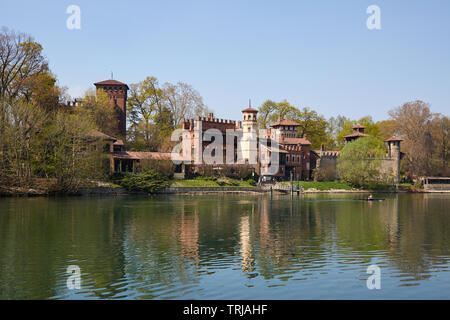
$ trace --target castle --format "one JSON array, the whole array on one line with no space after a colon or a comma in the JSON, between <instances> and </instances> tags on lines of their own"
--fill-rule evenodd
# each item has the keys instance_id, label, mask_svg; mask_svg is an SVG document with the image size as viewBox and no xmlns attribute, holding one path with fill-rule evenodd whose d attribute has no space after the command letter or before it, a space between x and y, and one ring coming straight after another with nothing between
<instances>
[{"instance_id":1,"label":"castle","mask_svg":"<svg viewBox=\"0 0 450 320\"><path fill-rule=\"evenodd\" d=\"M194 119L184 119L182 123L183 139L189 140L189 145L184 147L203 153L208 150L210 142L203 138L209 129L213 129L222 136L220 148L211 152L213 158L220 160L208 164L218 170L231 158L236 165L248 167L259 175L267 175L278 179L311 180L315 169L329 169L334 172L334 179L338 178L337 165L339 151L325 151L322 145L321 150L311 150L311 143L307 138L306 134L302 137L297 136L299 124L289 119L279 119L266 130L258 130L258 124L257 120L258 110L250 106L242 110L242 120L237 121L217 118L211 113L206 117L199 116ZM120 138L108 136L102 133L97 133L105 142L110 161L110 171L134 171L139 163L143 160L171 160L171 154L158 152L139 152L125 151L122 139L126 140L127 92L130 88L124 83L112 79L94 83L97 89L102 89L108 94L111 106L116 110ZM401 154L400 147L401 138L391 137L385 141L388 152L382 162L382 172L393 175L397 184L399 180ZM176 166L176 177L180 178L197 173L203 164L193 161L195 156L190 153L190 159L185 159ZM368 135L364 133L365 127L358 124L353 127L353 133L344 137L347 143ZM227 145L227 134L231 131L236 137L231 144ZM276 170L271 172L267 171L273 161L277 163Z\"/></svg>"},{"instance_id":2,"label":"castle","mask_svg":"<svg viewBox=\"0 0 450 320\"><path fill-rule=\"evenodd\" d=\"M400 149L400 144L403 140L394 136L384 141L386 146L387 152L386 156L381 159L381 174L393 177L395 183L398 183L400 179L400 163L403 155ZM325 151L322 146L321 150L316 151L319 157L317 163L317 167L328 170L332 173L329 179L338 179L337 163L339 155L339 151ZM364 132L366 127L358 124L353 127L353 131L351 134L344 136L346 143L350 143L360 138L370 136Z\"/></svg>"},{"instance_id":3,"label":"castle","mask_svg":"<svg viewBox=\"0 0 450 320\"><path fill-rule=\"evenodd\" d=\"M258 110L250 107L242 110L243 120L238 121L215 118L211 112L208 117L198 117L194 119L185 119L182 124L182 129L186 131L193 148L195 143L195 137L203 137L209 129L215 129L220 131L222 135L223 150L218 162L212 164L217 165L226 163L227 151L233 155L233 164L249 166L259 175L264 175L265 170L270 164L263 163L264 158L271 159L276 156L277 170L267 175L284 179L289 178L306 180L311 178L314 165L310 163L315 161L317 156L310 148L311 144L306 137L298 138L297 133L298 124L290 120L284 119L272 124L267 131L258 130L257 117ZM231 130L238 138L231 145L232 150L228 150L231 146L226 144L227 130ZM198 165L192 164L184 167L186 175L192 174L198 171ZM210 143L202 139L200 153L203 154Z\"/></svg>"}]
</instances>

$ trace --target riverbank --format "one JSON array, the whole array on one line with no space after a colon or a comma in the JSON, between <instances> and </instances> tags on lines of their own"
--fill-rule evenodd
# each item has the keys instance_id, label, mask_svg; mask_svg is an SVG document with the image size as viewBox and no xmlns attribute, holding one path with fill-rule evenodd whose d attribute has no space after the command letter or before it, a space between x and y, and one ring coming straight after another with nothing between
<instances>
[{"instance_id":1,"label":"riverbank","mask_svg":"<svg viewBox=\"0 0 450 320\"><path fill-rule=\"evenodd\" d=\"M170 181L169 187L159 190L156 194L196 194L219 193L271 193L270 187L267 186L263 188L252 185L252 182L232 179L223 180L211 179L193 179L191 180L176 180ZM450 193L448 190L429 190L419 189L409 186L400 185L398 189L392 189L384 190L380 189L368 190L353 188L341 181L327 182L301 181L293 183L294 189L294 193L297 193L297 188L303 188L303 194L309 194L322 193L326 194L359 193ZM134 191L130 192L118 185L109 182L97 181L89 181L75 193L67 195L72 196L87 196L106 195L115 196L138 195L146 195L149 193ZM0 196L8 197L15 196L23 196L27 197L40 196L52 196L57 194L51 192L42 185L39 187L34 187L0 186ZM271 192L275 193L290 193L290 182L283 182L284 190L277 189L274 185Z\"/></svg>"}]
</instances>

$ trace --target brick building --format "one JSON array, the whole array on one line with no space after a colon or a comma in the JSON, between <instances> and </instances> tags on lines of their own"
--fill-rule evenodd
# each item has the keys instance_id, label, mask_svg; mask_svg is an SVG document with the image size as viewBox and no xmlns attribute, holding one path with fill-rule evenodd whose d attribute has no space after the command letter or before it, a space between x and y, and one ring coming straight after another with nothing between
<instances>
[{"instance_id":1,"label":"brick building","mask_svg":"<svg viewBox=\"0 0 450 320\"><path fill-rule=\"evenodd\" d=\"M233 155L233 162L238 165L251 167L258 175L265 174L264 168L269 167L270 163L265 165L263 160L268 159L275 153L278 157L278 170L269 174L284 179L292 177L298 179L310 179L312 170L315 166L316 155L312 155L310 148L311 144L306 137L297 138L298 123L285 119L279 121L271 125L267 131L258 131L257 116L258 110L250 107L242 110L243 117L242 121L218 119L211 113L208 117L198 117L194 119L185 119L182 124L182 129L186 130L182 139L190 139L191 160L195 163L184 167L186 175L197 172L200 166L196 160L195 144L201 145L200 153L202 156L211 141L197 140L202 137L208 129L217 129L222 135L222 146L220 150L221 163L209 163L219 170L222 165L231 165L227 160L226 130L233 130L236 134L236 138L233 142L228 152ZM274 141L276 136L278 140L278 146Z\"/></svg>"},{"instance_id":2,"label":"brick building","mask_svg":"<svg viewBox=\"0 0 450 320\"><path fill-rule=\"evenodd\" d=\"M282 179L311 179L312 172L316 166L316 162L319 157L317 153L311 150L311 145L306 136L297 137L299 123L286 119L280 119L271 125L267 131L259 131L257 119L258 110L250 107L242 109L242 120L238 121L217 118L211 113L206 117L198 117L194 119L184 119L182 123L183 139L189 140L193 164L184 163L177 166L177 175L181 177L197 172L204 163L195 160L196 148L201 150L202 155L211 143L211 139L202 139L209 129L214 129L222 135L222 145L217 154L215 149L212 153L215 159L220 159L220 161L207 164L219 170L221 166L228 165L230 156L236 165L248 167L259 175L267 173L267 168L271 166L262 161L261 156L270 159L273 155L277 155L278 170L269 174ZM100 133L108 145L107 152L110 157L110 171L134 171L142 160L171 160L170 153L148 152L133 152L125 150L126 130L127 93L129 89L128 85L116 80L111 79L94 83L96 88L104 90L109 95L111 107L116 110L118 121L118 131L121 137L111 137ZM227 153L226 138L227 130L234 131L236 135ZM278 144L274 143L277 136ZM260 143L263 139L265 143Z\"/></svg>"},{"instance_id":3,"label":"brick building","mask_svg":"<svg viewBox=\"0 0 450 320\"><path fill-rule=\"evenodd\" d=\"M380 173L385 176L392 176L395 183L398 183L400 179L400 163L403 155L400 149L400 145L403 140L397 137L392 137L384 141L387 150L386 155L381 161L381 168ZM339 174L337 168L337 162L340 154L339 151L325 151L322 146L321 150L314 151L319 157L316 163L317 167L332 173L328 180L339 179ZM371 136L365 133L365 126L358 124L353 127L353 131L351 134L344 136L346 143L350 143L362 137Z\"/></svg>"},{"instance_id":4,"label":"brick building","mask_svg":"<svg viewBox=\"0 0 450 320\"><path fill-rule=\"evenodd\" d=\"M115 109L117 115L118 121L118 131L122 139L126 139L126 128L127 92L129 88L127 84L120 82L116 80L112 79L94 83L97 90L100 89L104 90L109 96L110 102L111 107Z\"/></svg>"}]
</instances>

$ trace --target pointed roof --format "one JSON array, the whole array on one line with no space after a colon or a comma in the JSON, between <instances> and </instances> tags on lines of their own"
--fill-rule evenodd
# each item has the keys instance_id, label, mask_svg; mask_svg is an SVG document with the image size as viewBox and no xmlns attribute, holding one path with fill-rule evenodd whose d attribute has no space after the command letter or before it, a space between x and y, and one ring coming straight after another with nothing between
<instances>
[{"instance_id":1,"label":"pointed roof","mask_svg":"<svg viewBox=\"0 0 450 320\"><path fill-rule=\"evenodd\" d=\"M344 136L344 138L359 137L363 137L368 136L370 135L357 131L359 132L355 132L349 135Z\"/></svg>"},{"instance_id":2,"label":"pointed roof","mask_svg":"<svg viewBox=\"0 0 450 320\"><path fill-rule=\"evenodd\" d=\"M357 124L353 127L351 128L356 129L363 129L367 127L360 125L362 124L357 123L359 124Z\"/></svg>"},{"instance_id":3,"label":"pointed roof","mask_svg":"<svg viewBox=\"0 0 450 320\"><path fill-rule=\"evenodd\" d=\"M403 141L403 139L393 136L394 137L391 137L385 140L385 142L396 141Z\"/></svg>"},{"instance_id":4,"label":"pointed roof","mask_svg":"<svg viewBox=\"0 0 450 320\"><path fill-rule=\"evenodd\" d=\"M122 82L116 80L110 79L108 80L106 80L94 83L95 86L100 85L119 85L126 86L128 90L129 89L128 85Z\"/></svg>"},{"instance_id":5,"label":"pointed roof","mask_svg":"<svg viewBox=\"0 0 450 320\"><path fill-rule=\"evenodd\" d=\"M104 133L97 130L92 130L85 136L92 138L100 138L104 140L110 140L116 142L118 139L114 137L108 135Z\"/></svg>"},{"instance_id":6,"label":"pointed roof","mask_svg":"<svg viewBox=\"0 0 450 320\"><path fill-rule=\"evenodd\" d=\"M241 111L242 112L256 113L260 112L258 110L254 108L249 107Z\"/></svg>"}]
</instances>

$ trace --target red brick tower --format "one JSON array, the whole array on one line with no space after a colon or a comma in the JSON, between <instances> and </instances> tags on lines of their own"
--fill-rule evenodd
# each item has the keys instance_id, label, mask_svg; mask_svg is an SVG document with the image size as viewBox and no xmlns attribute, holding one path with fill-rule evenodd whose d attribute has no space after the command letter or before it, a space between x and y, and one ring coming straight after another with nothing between
<instances>
[{"instance_id":1,"label":"red brick tower","mask_svg":"<svg viewBox=\"0 0 450 320\"><path fill-rule=\"evenodd\" d=\"M111 105L115 108L119 122L118 125L118 131L122 137L120 137L126 139L126 112L127 92L130 88L126 84L112 79L94 83L97 89L102 89L109 95Z\"/></svg>"}]
</instances>

